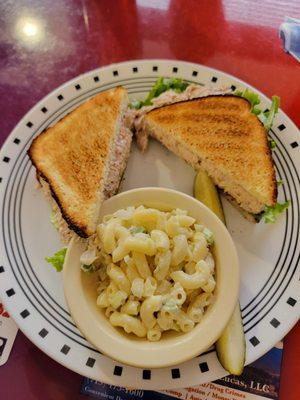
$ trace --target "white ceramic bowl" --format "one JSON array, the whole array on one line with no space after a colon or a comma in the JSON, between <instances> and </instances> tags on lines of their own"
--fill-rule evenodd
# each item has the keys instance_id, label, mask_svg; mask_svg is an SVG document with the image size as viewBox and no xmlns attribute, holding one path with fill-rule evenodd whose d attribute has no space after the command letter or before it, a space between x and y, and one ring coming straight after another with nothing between
<instances>
[{"instance_id":1,"label":"white ceramic bowl","mask_svg":"<svg viewBox=\"0 0 300 400\"><path fill-rule=\"evenodd\" d=\"M96 283L92 274L81 272L79 258L84 249L84 244L72 240L67 251L63 274L65 295L70 312L77 326L87 340L103 353L120 362L138 367L151 368L165 367L183 362L200 354L206 350L219 338L233 311L238 298L239 286L239 271L237 254L231 237L223 223L202 203L187 195L176 191L162 188L142 188L121 193L104 202L101 211L100 218L117 210L125 207L142 205L167 210L178 208L187 210L189 214L212 231L215 239L214 252L216 263L216 278L215 301L207 310L202 320L191 332L185 333L171 332L163 335L160 341L152 342L129 335L111 325L101 309L96 306Z\"/></svg>"}]
</instances>

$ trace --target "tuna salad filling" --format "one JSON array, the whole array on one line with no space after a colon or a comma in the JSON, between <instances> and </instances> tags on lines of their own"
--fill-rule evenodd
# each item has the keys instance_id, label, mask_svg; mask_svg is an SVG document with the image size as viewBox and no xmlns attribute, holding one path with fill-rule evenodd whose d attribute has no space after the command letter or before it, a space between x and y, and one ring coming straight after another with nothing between
<instances>
[{"instance_id":1,"label":"tuna salad filling","mask_svg":"<svg viewBox=\"0 0 300 400\"><path fill-rule=\"evenodd\" d=\"M108 172L105 180L104 191L104 199L108 198L115 194L118 189L122 176L126 167L127 162L130 152L131 143L132 139L132 133L127 126L127 120L124 115L118 135L116 136L111 157L107 168Z\"/></svg>"},{"instance_id":2,"label":"tuna salad filling","mask_svg":"<svg viewBox=\"0 0 300 400\"><path fill-rule=\"evenodd\" d=\"M37 179L40 185L40 189L41 189L45 196L49 201L52 207L52 211L50 219L52 223L57 230L63 243L68 244L72 237L75 233L69 228L68 224L63 217L59 207L56 202L51 193L49 184L40 176L38 174Z\"/></svg>"}]
</instances>

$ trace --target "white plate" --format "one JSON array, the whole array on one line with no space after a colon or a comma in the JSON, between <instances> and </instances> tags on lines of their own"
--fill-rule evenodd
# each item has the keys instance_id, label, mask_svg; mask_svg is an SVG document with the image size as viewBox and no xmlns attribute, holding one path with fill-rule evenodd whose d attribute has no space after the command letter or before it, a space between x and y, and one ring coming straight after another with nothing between
<instances>
[{"instance_id":1,"label":"white plate","mask_svg":"<svg viewBox=\"0 0 300 400\"><path fill-rule=\"evenodd\" d=\"M214 350L172 368L145 370L122 365L100 354L83 338L71 319L64 300L61 275L57 273L45 262L44 257L52 254L61 247L58 236L50 222L50 206L37 188L34 170L26 153L32 139L48 126L52 125L80 103L99 92L121 84L127 88L132 98L143 98L158 76L179 76L189 81L208 86L228 85L241 89L249 86L237 79L222 72L195 64L166 60L149 60L145 61L133 61L113 65L87 73L63 85L39 102L20 122L8 138L1 152L0 195L1 216L0 295L6 308L28 338L53 359L82 375L111 384L149 389L185 387L203 383L227 375L218 362ZM279 189L279 201L291 199L291 206L274 225L249 223L224 200L224 206L229 229L234 239L239 254L242 276L240 299L247 345L247 363L254 361L278 342L299 319L299 258L300 244L299 240L300 150L300 140L297 128L284 113L280 112L276 117L273 130L269 134L278 143L273 155L278 176L284 183ZM141 156L134 144L122 187L122 190L146 186L159 186L172 188L192 195L194 170L153 140L146 154ZM271 102L260 92L263 107L267 108Z\"/></svg>"}]
</instances>

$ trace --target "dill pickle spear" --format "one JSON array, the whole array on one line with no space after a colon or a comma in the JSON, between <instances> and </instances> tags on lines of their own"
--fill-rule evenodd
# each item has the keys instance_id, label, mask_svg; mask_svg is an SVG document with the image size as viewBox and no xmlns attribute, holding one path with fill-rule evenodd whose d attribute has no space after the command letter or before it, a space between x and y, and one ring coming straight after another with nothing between
<instances>
[{"instance_id":1,"label":"dill pickle spear","mask_svg":"<svg viewBox=\"0 0 300 400\"><path fill-rule=\"evenodd\" d=\"M245 360L246 345L239 303L237 303L234 311L228 323L221 336L216 343L216 349L218 358L222 366L231 374L240 375L243 371ZM215 213L223 222L225 225L225 219L220 199L216 188L212 180L204 170L200 169L197 173L194 182L194 197L203 203Z\"/></svg>"},{"instance_id":2,"label":"dill pickle spear","mask_svg":"<svg viewBox=\"0 0 300 400\"><path fill-rule=\"evenodd\" d=\"M225 225L225 219L220 199L216 188L212 180L204 170L200 169L197 173L194 182L194 197L200 201L213 211L222 221Z\"/></svg>"},{"instance_id":3,"label":"dill pickle spear","mask_svg":"<svg viewBox=\"0 0 300 400\"><path fill-rule=\"evenodd\" d=\"M238 302L232 315L229 321L222 334L216 343L216 349L218 358L223 368L227 370L231 374L238 375L242 374L244 368L246 347L245 339L242 322L239 302Z\"/></svg>"}]
</instances>

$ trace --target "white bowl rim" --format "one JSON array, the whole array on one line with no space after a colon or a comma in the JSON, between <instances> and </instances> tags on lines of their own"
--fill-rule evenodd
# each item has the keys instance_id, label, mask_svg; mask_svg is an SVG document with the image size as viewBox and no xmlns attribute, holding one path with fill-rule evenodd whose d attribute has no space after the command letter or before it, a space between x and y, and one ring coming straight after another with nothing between
<instances>
[{"instance_id":1,"label":"white bowl rim","mask_svg":"<svg viewBox=\"0 0 300 400\"><path fill-rule=\"evenodd\" d=\"M154 187L144 187L123 192L112 197L104 202L101 210L112 203L122 203L129 196L136 196L144 201L132 201L136 204L150 204L149 199L153 195L157 197L162 196L180 197L184 202L188 202L209 218L217 230L213 230L216 238L222 236L223 248L226 252L225 257L230 260L231 274L224 274L223 267L219 266L222 277L218 282L218 289L221 293L213 305L212 310L205 320L196 325L194 329L190 332L179 336L173 340L166 339L156 342L143 341L139 342L128 339L112 327L113 331L108 331L104 325L94 324L89 304L86 300L84 290L81 283L81 271L79 267L79 258L85 246L82 242L73 238L68 247L63 270L64 291L69 310L78 328L90 343L103 353L115 360L132 366L146 368L158 368L171 366L188 360L200 354L209 348L219 338L233 311L238 298L240 276L239 271L237 253L232 239L224 224L211 210L202 203L189 195L171 189ZM216 243L218 248L222 245L217 239ZM99 312L99 320L103 319L102 313ZM226 262L221 258L219 265ZM121 207L114 207L115 211ZM230 284L230 289L225 287ZM213 324L214 330L210 329ZM227 307L223 308L225 303Z\"/></svg>"}]
</instances>

